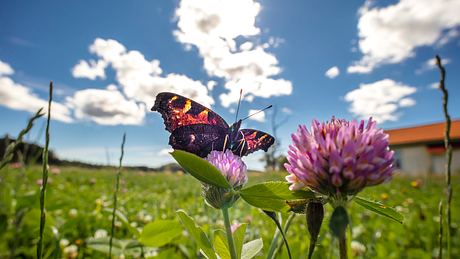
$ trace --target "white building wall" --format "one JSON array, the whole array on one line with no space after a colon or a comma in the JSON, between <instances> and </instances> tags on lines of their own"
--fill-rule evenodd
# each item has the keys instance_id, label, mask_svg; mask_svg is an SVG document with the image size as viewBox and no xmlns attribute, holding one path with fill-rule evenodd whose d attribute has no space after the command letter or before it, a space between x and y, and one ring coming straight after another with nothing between
<instances>
[{"instance_id":1,"label":"white building wall","mask_svg":"<svg viewBox=\"0 0 460 259\"><path fill-rule=\"evenodd\" d=\"M445 172L445 154L440 154L442 155L433 155L432 158L432 170L434 173L441 174ZM457 150L453 150L452 155L451 169L452 173L459 173L460 171L460 149L455 149Z\"/></svg>"},{"instance_id":2,"label":"white building wall","mask_svg":"<svg viewBox=\"0 0 460 259\"><path fill-rule=\"evenodd\" d=\"M409 146L394 148L393 149L395 152L395 157L399 162L399 167L403 174L414 175L426 175L429 173L433 173L440 174L444 173L445 167L445 154L437 155L431 155L428 151L427 147L423 145L418 146ZM452 173L460 173L460 149L455 149L457 150L453 150L453 154L451 167Z\"/></svg>"}]
</instances>

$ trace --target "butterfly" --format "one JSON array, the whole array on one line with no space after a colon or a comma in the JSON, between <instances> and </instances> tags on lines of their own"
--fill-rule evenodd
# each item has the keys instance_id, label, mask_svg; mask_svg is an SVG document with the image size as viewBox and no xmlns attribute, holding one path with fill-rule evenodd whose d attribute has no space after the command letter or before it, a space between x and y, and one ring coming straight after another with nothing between
<instances>
[{"instance_id":1,"label":"butterfly","mask_svg":"<svg viewBox=\"0 0 460 259\"><path fill-rule=\"evenodd\" d=\"M235 154L241 157L249 154L258 150L262 150L267 151L270 146L274 143L275 138L264 132L252 129L240 129L242 119L229 126L223 118L213 111L198 103L190 99L174 93L166 92L157 94L154 106L150 109L161 114L165 125L165 129L170 132L169 143L173 149L183 150L197 155L203 158L207 156L212 150L219 150L223 151L229 149Z\"/></svg>"}]
</instances>

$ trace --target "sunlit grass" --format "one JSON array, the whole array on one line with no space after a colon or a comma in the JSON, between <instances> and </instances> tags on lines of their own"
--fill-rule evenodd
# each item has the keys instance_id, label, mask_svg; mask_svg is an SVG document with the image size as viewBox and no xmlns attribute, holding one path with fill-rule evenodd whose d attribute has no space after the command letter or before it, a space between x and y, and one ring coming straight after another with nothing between
<instances>
[{"instance_id":1,"label":"sunlit grass","mask_svg":"<svg viewBox=\"0 0 460 259\"><path fill-rule=\"evenodd\" d=\"M398 177L389 183L381 186L366 189L361 196L383 200L387 205L394 206L405 215L405 221L403 225L389 221L356 206L350 206L355 252L359 258L429 258L437 252L438 218L438 206L439 196L443 187L443 176L426 179L416 179L419 183L415 188L411 182L415 179ZM45 232L45 256L51 256L57 248L51 231L54 226L61 240L65 239L70 242L66 246L74 245L78 247L79 258L87 257L106 258L104 254L86 248L85 239L94 236L97 230L103 229L110 232L111 225L110 214L103 208L112 208L113 182L116 170L110 169L95 170L69 167L61 169L61 174L50 174L46 201L48 214ZM183 209L194 217L195 221L210 235L210 230L217 226L223 229L220 212L205 205L200 195L201 189L199 183L189 175L167 173L147 173L135 171L126 171L120 183L120 192L118 196L118 208L126 215L133 226L140 227L157 218L166 219L176 218L175 212L179 209ZM27 168L25 177L20 180L15 209L28 208L19 226L19 235L15 236L12 227L0 235L0 257L8 255L11 242L17 242L17 252L30 257L34 257L36 238L39 225L37 219L40 212L38 203L39 189L37 182L41 177L40 167ZM266 253L271 241L275 228L269 218L240 200L232 210L232 219L249 223L246 239L252 240L261 236L264 241L264 252ZM294 258L306 257L309 242L304 217L296 216L287 235ZM334 257L335 249L331 249L331 239L327 228L323 228L319 238L316 256L327 255ZM271 173L249 173L249 184L270 180L280 180L284 178L284 173L269 172ZM460 239L458 235L458 218L453 217L453 254L459 256ZM179 244L183 244L190 254L194 255L197 251L193 240L184 235L174 241ZM0 172L6 176L5 186L11 185L20 169L8 169ZM115 224L118 238L131 239L128 229L117 221ZM460 210L460 202L454 200L452 205L453 215L457 215ZM178 256L177 252L172 248L161 253L165 256ZM459 177L453 177L454 188L459 191ZM282 258L286 258L286 251L282 248ZM326 220L331 212L329 207L326 212ZM360 250L359 243L365 247L365 251ZM7 197L2 197L2 202L6 203ZM10 213L9 218L15 218L14 213ZM64 253L66 247L60 247Z\"/></svg>"}]
</instances>

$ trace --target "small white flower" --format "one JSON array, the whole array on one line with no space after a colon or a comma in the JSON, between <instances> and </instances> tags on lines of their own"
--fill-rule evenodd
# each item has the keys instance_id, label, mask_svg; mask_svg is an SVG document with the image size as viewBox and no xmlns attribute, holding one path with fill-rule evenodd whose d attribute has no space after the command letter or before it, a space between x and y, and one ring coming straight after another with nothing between
<instances>
[{"instance_id":1,"label":"small white flower","mask_svg":"<svg viewBox=\"0 0 460 259\"><path fill-rule=\"evenodd\" d=\"M351 243L351 249L354 256L362 255L366 251L366 247L361 243L357 241L353 240Z\"/></svg>"},{"instance_id":2,"label":"small white flower","mask_svg":"<svg viewBox=\"0 0 460 259\"><path fill-rule=\"evenodd\" d=\"M108 232L104 229L100 229L96 230L96 231L94 235L95 238L103 238L108 236Z\"/></svg>"},{"instance_id":3,"label":"small white flower","mask_svg":"<svg viewBox=\"0 0 460 259\"><path fill-rule=\"evenodd\" d=\"M68 246L70 242L68 241L70 240L65 239L61 239L59 243L61 247L62 248Z\"/></svg>"},{"instance_id":4,"label":"small white flower","mask_svg":"<svg viewBox=\"0 0 460 259\"><path fill-rule=\"evenodd\" d=\"M69 217L73 218L77 217L78 213L77 209L73 208L69 211Z\"/></svg>"}]
</instances>

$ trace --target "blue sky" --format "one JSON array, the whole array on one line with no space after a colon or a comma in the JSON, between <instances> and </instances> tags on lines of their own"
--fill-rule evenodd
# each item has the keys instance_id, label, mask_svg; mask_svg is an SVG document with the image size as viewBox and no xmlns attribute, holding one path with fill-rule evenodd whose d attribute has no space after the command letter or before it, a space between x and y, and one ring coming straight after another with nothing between
<instances>
[{"instance_id":1,"label":"blue sky","mask_svg":"<svg viewBox=\"0 0 460 259\"><path fill-rule=\"evenodd\" d=\"M165 130L160 116L149 111L156 93L167 90L189 96L211 107L230 123L234 120L234 112L240 87L247 98L242 102L241 117L270 104L277 107L279 121L288 119L279 130L278 135L284 151L290 141L290 133L296 130L297 124L310 124L312 119L327 120L334 116L347 119L375 117L385 129L442 121L443 117L440 102L441 94L433 85L440 77L431 60L438 53L446 60L447 84L451 95L450 112L454 118L460 118L460 76L457 72L460 68L460 5L458 1L425 1L403 0L386 2L384 6L371 1L284 1L226 0L218 1L136 1L134 5L126 1L54 1L25 3L7 0L0 3L0 111L1 118L0 134L16 135L33 111L45 104L49 79L54 81L56 90L51 145L60 157L106 164L106 149L111 163L115 163L119 153L118 148L123 132L127 132L126 164L156 166L172 161L165 153L169 135ZM271 132L270 122L273 110L245 122L244 126ZM260 168L259 154L246 159L251 168ZM42 142L39 132L43 119L29 138Z\"/></svg>"}]
</instances>

